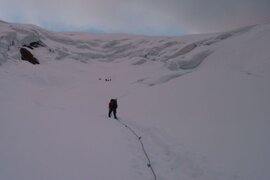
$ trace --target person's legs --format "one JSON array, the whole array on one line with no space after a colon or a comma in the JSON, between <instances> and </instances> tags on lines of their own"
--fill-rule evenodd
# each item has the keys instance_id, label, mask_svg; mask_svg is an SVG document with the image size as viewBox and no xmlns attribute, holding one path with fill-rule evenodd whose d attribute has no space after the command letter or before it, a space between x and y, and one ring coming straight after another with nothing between
<instances>
[{"instance_id":1,"label":"person's legs","mask_svg":"<svg viewBox=\"0 0 270 180\"><path fill-rule=\"evenodd\" d=\"M116 110L117 109L113 110L114 118L117 119L116 112L117 114Z\"/></svg>"},{"instance_id":2,"label":"person's legs","mask_svg":"<svg viewBox=\"0 0 270 180\"><path fill-rule=\"evenodd\" d=\"M110 109L109 108L108 117L111 117L112 110Z\"/></svg>"}]
</instances>

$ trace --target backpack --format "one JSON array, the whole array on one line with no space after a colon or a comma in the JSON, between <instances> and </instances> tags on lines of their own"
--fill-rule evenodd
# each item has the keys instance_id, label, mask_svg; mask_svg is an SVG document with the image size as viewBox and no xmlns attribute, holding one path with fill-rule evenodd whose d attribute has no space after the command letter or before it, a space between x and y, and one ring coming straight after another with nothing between
<instances>
[{"instance_id":1,"label":"backpack","mask_svg":"<svg viewBox=\"0 0 270 180\"><path fill-rule=\"evenodd\" d=\"M117 104L117 99L111 99L109 104L109 108L113 109L117 109L118 105Z\"/></svg>"}]
</instances>

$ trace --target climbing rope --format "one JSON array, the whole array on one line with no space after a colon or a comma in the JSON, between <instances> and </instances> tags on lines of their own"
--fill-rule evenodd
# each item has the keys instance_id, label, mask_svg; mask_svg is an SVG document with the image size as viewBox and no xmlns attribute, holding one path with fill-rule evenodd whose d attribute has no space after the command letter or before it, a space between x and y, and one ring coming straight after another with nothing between
<instances>
[{"instance_id":1,"label":"climbing rope","mask_svg":"<svg viewBox=\"0 0 270 180\"><path fill-rule=\"evenodd\" d=\"M140 143L142 150L147 160L147 167L150 168L151 171L154 177L154 180L157 180L157 177L155 172L152 166L151 161L145 149L142 139L142 137L137 134L132 128L123 122L119 120L116 121L118 122L123 126L129 130L135 137L136 135L136 137Z\"/></svg>"}]
</instances>

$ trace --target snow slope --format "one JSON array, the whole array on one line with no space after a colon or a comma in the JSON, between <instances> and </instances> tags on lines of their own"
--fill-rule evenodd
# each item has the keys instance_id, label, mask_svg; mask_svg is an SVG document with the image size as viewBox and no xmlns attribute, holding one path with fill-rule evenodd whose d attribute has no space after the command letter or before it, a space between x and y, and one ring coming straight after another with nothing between
<instances>
[{"instance_id":1,"label":"snow slope","mask_svg":"<svg viewBox=\"0 0 270 180\"><path fill-rule=\"evenodd\" d=\"M0 21L0 28L0 180L15 180L42 179L59 180L90 179L96 180L115 179L155 179L140 143L142 141L157 180L176 180L180 179L195 180L268 180L270 176L270 146L269 142L270 72L270 24L262 24L222 33L173 37L155 37L133 36L122 34L55 33L30 25L12 24ZM36 48L28 48L42 64L34 65L20 60L19 48L24 45L28 46L33 42L41 42L44 46ZM119 105L118 114L120 122L107 118L107 104L110 98L118 98ZM141 137L140 141L132 131ZM105 82L106 77L113 81Z\"/></svg>"}]
</instances>

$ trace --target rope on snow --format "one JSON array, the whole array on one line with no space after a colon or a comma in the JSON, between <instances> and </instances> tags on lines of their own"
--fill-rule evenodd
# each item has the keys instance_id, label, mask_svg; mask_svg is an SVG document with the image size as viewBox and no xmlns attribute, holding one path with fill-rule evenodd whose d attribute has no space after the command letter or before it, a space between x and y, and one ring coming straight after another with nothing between
<instances>
[{"instance_id":1,"label":"rope on snow","mask_svg":"<svg viewBox=\"0 0 270 180\"><path fill-rule=\"evenodd\" d=\"M150 168L151 171L154 177L154 180L157 180L157 177L155 172L151 164L151 161L148 155L148 154L145 149L142 139L142 137L137 134L132 128L123 122L119 120L116 121L118 122L126 128L135 136L136 136L136 137L140 143L142 150L147 160L147 167Z\"/></svg>"}]
</instances>

